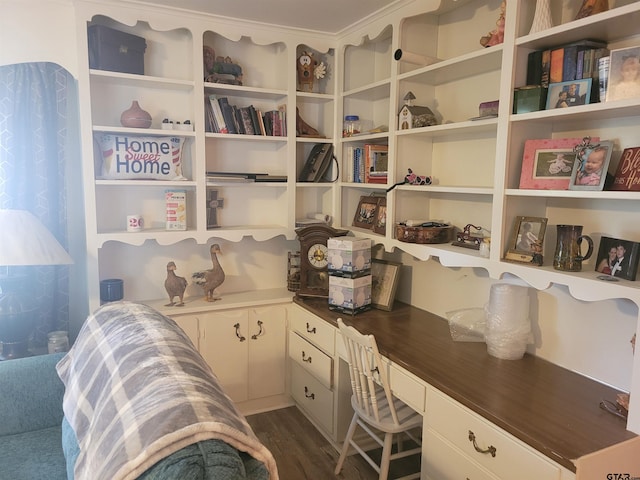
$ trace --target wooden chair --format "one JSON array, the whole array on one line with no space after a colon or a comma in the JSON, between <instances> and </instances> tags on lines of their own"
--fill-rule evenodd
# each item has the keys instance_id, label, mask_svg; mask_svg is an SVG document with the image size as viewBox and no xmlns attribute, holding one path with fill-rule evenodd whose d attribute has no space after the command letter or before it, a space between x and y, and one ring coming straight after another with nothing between
<instances>
[{"instance_id":1,"label":"wooden chair","mask_svg":"<svg viewBox=\"0 0 640 480\"><path fill-rule=\"evenodd\" d=\"M422 417L403 402L393 396L389 384L387 370L381 360L374 335L363 335L354 328L343 323L342 319L338 319L339 329L346 346L352 389L351 405L355 411L345 439L343 448L335 470L336 476L341 470L351 445L379 474L379 480L387 480L391 460L421 453L421 442L411 431L422 427ZM383 448L380 466L354 441L354 434L358 425L366 432ZM403 450L401 439L403 433L419 445L409 450ZM398 433L398 446L396 452L392 454L393 438ZM400 480L416 479L420 477L420 472L406 476Z\"/></svg>"}]
</instances>

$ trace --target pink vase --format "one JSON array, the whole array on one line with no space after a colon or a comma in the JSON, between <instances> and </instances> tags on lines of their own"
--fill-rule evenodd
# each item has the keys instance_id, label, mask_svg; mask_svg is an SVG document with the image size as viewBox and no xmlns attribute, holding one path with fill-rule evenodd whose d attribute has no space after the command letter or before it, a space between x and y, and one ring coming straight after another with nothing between
<instances>
[{"instance_id":1,"label":"pink vase","mask_svg":"<svg viewBox=\"0 0 640 480\"><path fill-rule=\"evenodd\" d=\"M138 101L133 101L130 108L122 112L120 119L122 126L134 128L149 128L152 122L152 118L150 114L144 110L139 106Z\"/></svg>"}]
</instances>

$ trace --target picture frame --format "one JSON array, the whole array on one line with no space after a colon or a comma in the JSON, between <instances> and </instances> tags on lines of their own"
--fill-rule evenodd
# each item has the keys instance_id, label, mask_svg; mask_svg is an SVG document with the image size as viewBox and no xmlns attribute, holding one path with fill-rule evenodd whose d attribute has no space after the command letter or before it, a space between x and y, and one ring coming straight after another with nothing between
<instances>
[{"instance_id":1,"label":"picture frame","mask_svg":"<svg viewBox=\"0 0 640 480\"><path fill-rule=\"evenodd\" d=\"M640 46L635 46L631 47L611 50L606 101L611 101L632 98L640 98Z\"/></svg>"},{"instance_id":2,"label":"picture frame","mask_svg":"<svg viewBox=\"0 0 640 480\"><path fill-rule=\"evenodd\" d=\"M547 110L558 108L564 108L590 104L591 96L592 78L586 78L584 79L574 80L549 84L546 106Z\"/></svg>"},{"instance_id":3,"label":"picture frame","mask_svg":"<svg viewBox=\"0 0 640 480\"><path fill-rule=\"evenodd\" d=\"M525 141L519 189L554 190L568 190L576 157L574 148L583 142L583 138L534 139ZM593 137L592 141L598 142L600 137ZM564 162L559 159L559 155L563 155ZM570 171L565 171L567 166Z\"/></svg>"},{"instance_id":4,"label":"picture frame","mask_svg":"<svg viewBox=\"0 0 640 480\"><path fill-rule=\"evenodd\" d=\"M522 263L530 263L540 266L542 265L542 256L544 236L548 219L543 217L517 216L514 221L513 231L510 245L505 255L504 259L510 261Z\"/></svg>"},{"instance_id":5,"label":"picture frame","mask_svg":"<svg viewBox=\"0 0 640 480\"><path fill-rule=\"evenodd\" d=\"M375 221L373 225L373 231L378 234L385 235L386 233L386 226L387 212L386 197L379 198L378 207L376 213Z\"/></svg>"},{"instance_id":6,"label":"picture frame","mask_svg":"<svg viewBox=\"0 0 640 480\"><path fill-rule=\"evenodd\" d=\"M599 191L603 190L607 175L614 143L610 141L595 142L592 141L576 155L576 160L574 164L569 187L570 190L592 190Z\"/></svg>"},{"instance_id":7,"label":"picture frame","mask_svg":"<svg viewBox=\"0 0 640 480\"><path fill-rule=\"evenodd\" d=\"M640 243L603 236L600 242L597 259L595 266L595 271L602 274L597 278L612 281L621 278L632 281L636 280L637 273L640 256Z\"/></svg>"},{"instance_id":8,"label":"picture frame","mask_svg":"<svg viewBox=\"0 0 640 480\"><path fill-rule=\"evenodd\" d=\"M393 307L394 302L402 265L401 263L379 259L372 259L371 269L372 279L372 307L387 311L391 311Z\"/></svg>"},{"instance_id":9,"label":"picture frame","mask_svg":"<svg viewBox=\"0 0 640 480\"><path fill-rule=\"evenodd\" d=\"M352 224L355 227L372 230L377 218L378 206L381 197L377 196L370 195L366 196L361 196L357 206Z\"/></svg>"}]
</instances>

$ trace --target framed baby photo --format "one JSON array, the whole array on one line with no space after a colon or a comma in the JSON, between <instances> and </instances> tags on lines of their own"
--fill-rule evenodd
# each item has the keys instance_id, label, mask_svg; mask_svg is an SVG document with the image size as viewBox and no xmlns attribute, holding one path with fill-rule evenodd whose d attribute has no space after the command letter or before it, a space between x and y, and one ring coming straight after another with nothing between
<instances>
[{"instance_id":1,"label":"framed baby photo","mask_svg":"<svg viewBox=\"0 0 640 480\"><path fill-rule=\"evenodd\" d=\"M532 263L538 265L542 265L542 249L547 222L547 218L538 217L519 216L515 218L513 232L510 245L505 255L505 260L524 263Z\"/></svg>"},{"instance_id":2,"label":"framed baby photo","mask_svg":"<svg viewBox=\"0 0 640 480\"><path fill-rule=\"evenodd\" d=\"M604 280L614 280L618 278L634 281L636 278L638 266L640 244L636 242L624 240L603 236L600 243L595 270L601 274L598 278Z\"/></svg>"},{"instance_id":3,"label":"framed baby photo","mask_svg":"<svg viewBox=\"0 0 640 480\"><path fill-rule=\"evenodd\" d=\"M582 142L583 138L558 138L554 139L530 139L525 142L519 189L554 190L568 190L576 157L574 148ZM600 140L594 136L593 140Z\"/></svg>"},{"instance_id":4,"label":"framed baby photo","mask_svg":"<svg viewBox=\"0 0 640 480\"><path fill-rule=\"evenodd\" d=\"M613 147L613 143L609 141L594 142L576 155L576 161L574 165L569 186L569 190L603 190L611 157Z\"/></svg>"},{"instance_id":5,"label":"framed baby photo","mask_svg":"<svg viewBox=\"0 0 640 480\"><path fill-rule=\"evenodd\" d=\"M591 78L585 79L575 80L550 84L548 89L546 109L564 108L590 104L590 98L592 82Z\"/></svg>"},{"instance_id":6,"label":"framed baby photo","mask_svg":"<svg viewBox=\"0 0 640 480\"><path fill-rule=\"evenodd\" d=\"M609 101L633 98L640 98L640 46L618 49L610 51L610 61L607 94L606 100Z\"/></svg>"}]
</instances>

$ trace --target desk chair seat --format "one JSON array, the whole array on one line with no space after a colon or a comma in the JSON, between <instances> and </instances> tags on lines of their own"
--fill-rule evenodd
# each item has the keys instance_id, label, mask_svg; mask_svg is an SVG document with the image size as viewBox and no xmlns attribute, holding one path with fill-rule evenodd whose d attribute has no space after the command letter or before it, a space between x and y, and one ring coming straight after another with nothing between
<instances>
[{"instance_id":1,"label":"desk chair seat","mask_svg":"<svg viewBox=\"0 0 640 480\"><path fill-rule=\"evenodd\" d=\"M382 362L374 335L363 335L354 328L343 323L342 319L338 319L338 325L346 347L353 394L351 400L354 414L345 439L343 448L334 473L339 475L351 445L379 474L379 480L387 480L391 460L421 453L421 442L411 431L422 427L422 417L403 402L392 395L385 366ZM382 456L379 466L354 439L354 434L358 425L374 440L382 447ZM401 440L403 433L417 443L418 447L403 451ZM406 476L400 480L416 479L420 477L420 472ZM396 452L392 453L394 434L399 440Z\"/></svg>"}]
</instances>

